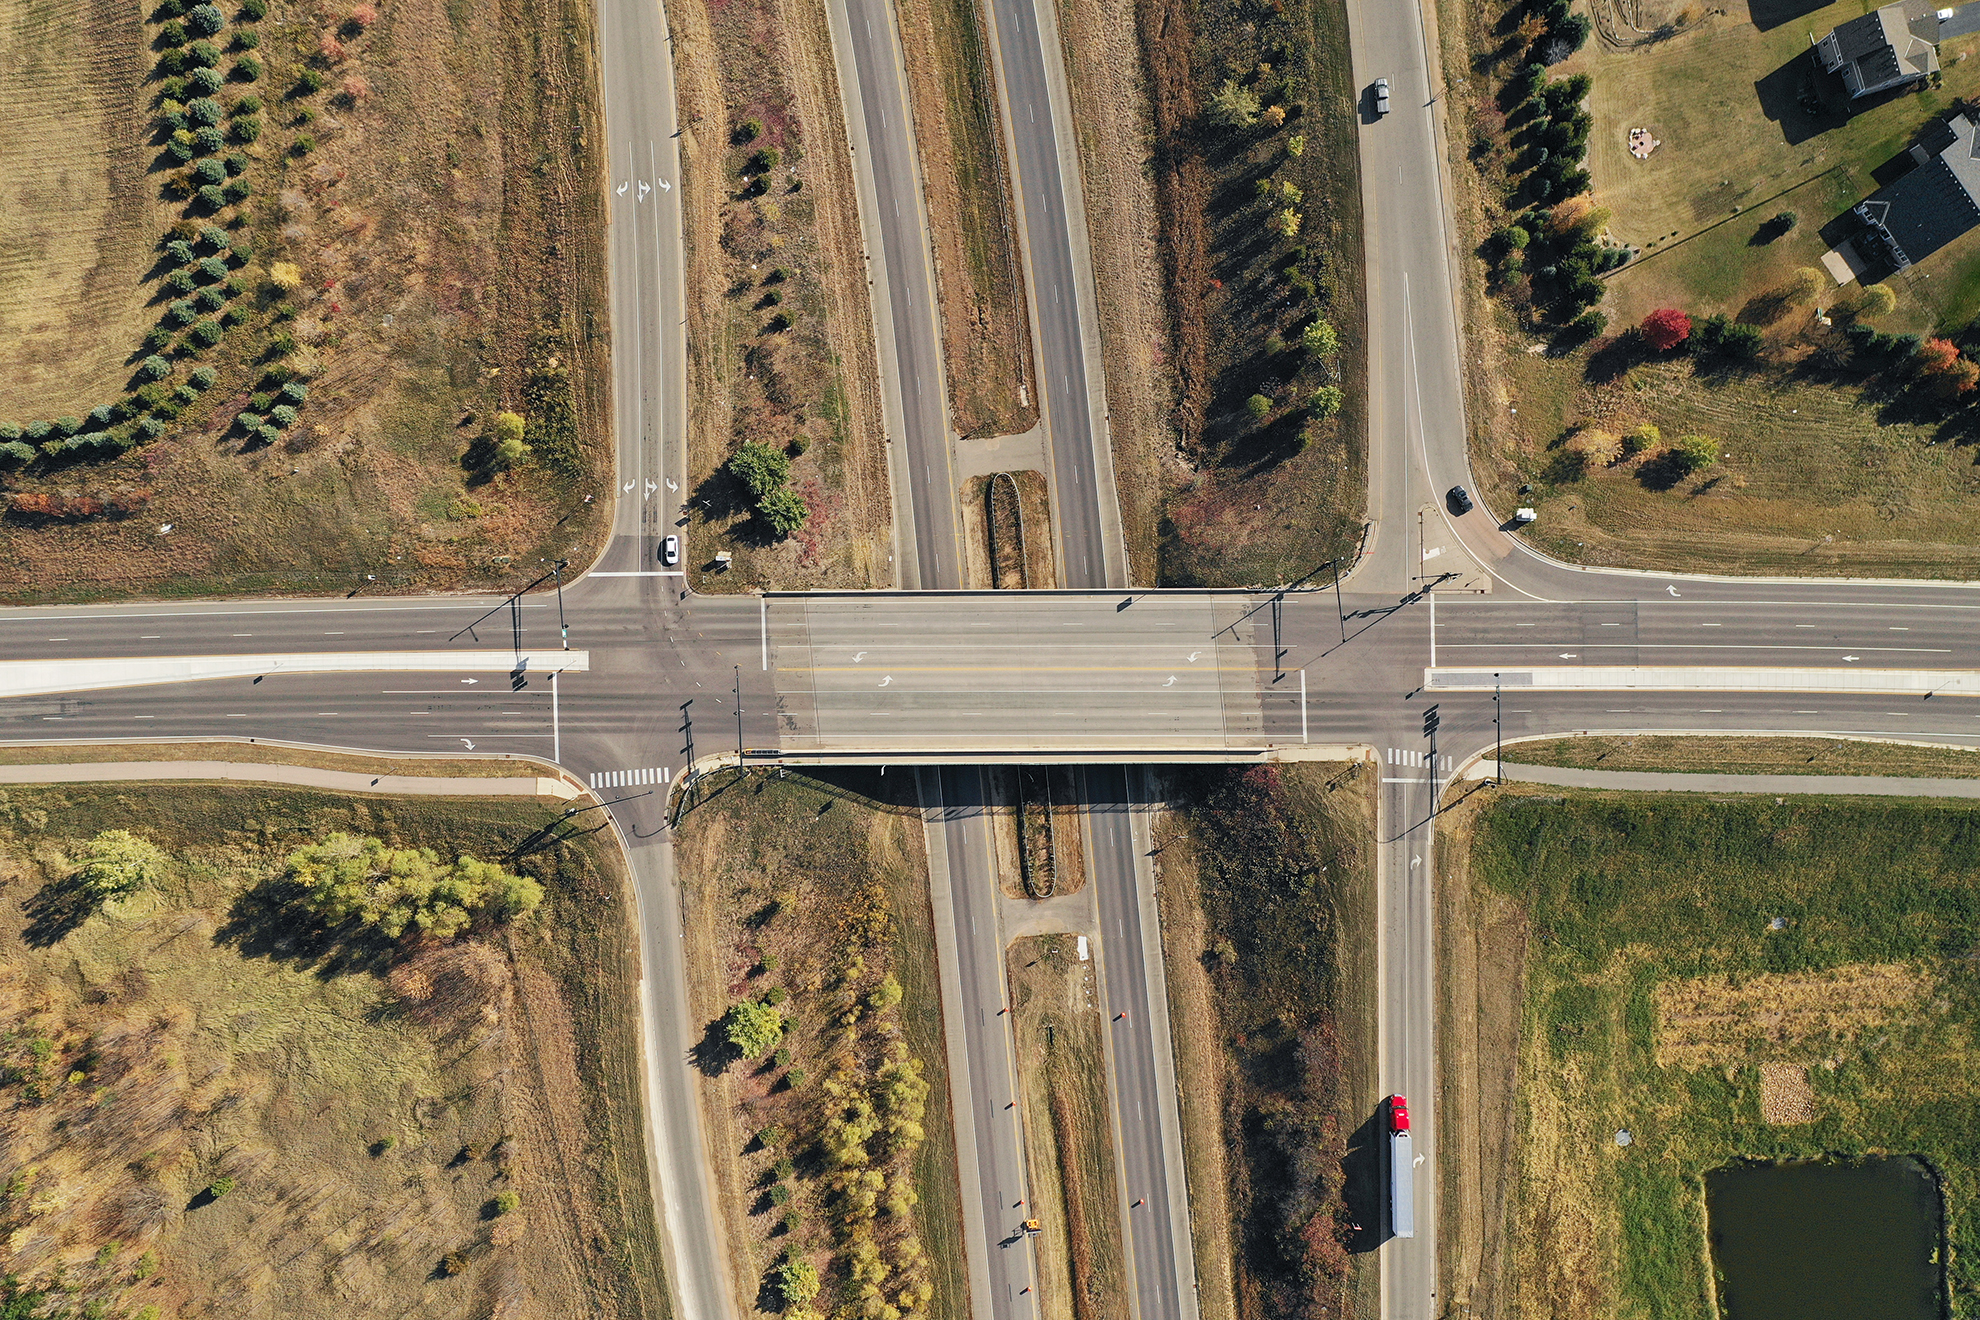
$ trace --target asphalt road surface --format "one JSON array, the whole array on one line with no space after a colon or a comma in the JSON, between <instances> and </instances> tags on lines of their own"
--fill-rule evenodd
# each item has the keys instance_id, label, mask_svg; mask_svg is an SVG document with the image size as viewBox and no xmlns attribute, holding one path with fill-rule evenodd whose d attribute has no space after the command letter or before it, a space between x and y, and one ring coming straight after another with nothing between
<instances>
[{"instance_id":1,"label":"asphalt road surface","mask_svg":"<svg viewBox=\"0 0 1980 1320\"><path fill-rule=\"evenodd\" d=\"M1980 670L1972 627L1980 596L1968 585L1751 581L1569 569L1528 551L1484 509L1452 519L1439 493L1468 479L1458 332L1431 86L1415 7L1351 6L1356 80L1392 79L1395 112L1364 126L1371 390L1371 537L1346 592L1255 598L1246 652L1258 733L1223 741L1234 757L1321 743L1369 745L1380 770L1381 1080L1417 1109L1419 1236L1383 1246L1385 1315L1436 1315L1434 981L1428 897L1432 809L1442 779L1503 733L1711 731L1841 733L1980 743L1980 701L1952 690ZM793 696L853 688L771 636L765 602L692 597L654 562L657 536L678 524L683 479L678 193L666 35L657 7L607 0L603 20L618 467L614 535L598 573L524 600L399 598L37 609L0 613L0 660L379 652L583 649L590 668L557 678L437 669L248 677L0 699L0 738L19 742L236 736L400 752L553 755L580 777L622 780L611 814L633 857L644 947L653 1165L674 1288L685 1316L738 1314L706 1177L679 960L678 914L662 807L691 758L749 748L875 753L859 722L802 722ZM1036 11L998 6L995 14L1020 183L1064 549L1074 585L1120 586L1105 568L1105 452L1091 425L1082 305L1045 286L1078 273L1066 218L1064 125L1018 129L1051 100L1051 67L1024 54L1037 46ZM1136 591L1132 625L1080 654L1081 724L1056 748L1146 746L1149 758L1206 748L1208 720L1146 696L1150 651L1194 644L1193 597ZM1009 754L998 724L1044 740L1048 681L1034 676L903 690L886 731L965 763ZM923 586L954 585L953 518L937 373L899 438L912 455L916 574ZM1067 646L970 637L968 624L1005 603L954 593L913 598L921 635L884 641L908 658L938 637L946 660L982 673L1039 666ZM1156 1206L1181 1174L1139 1128L1161 1042L1121 1030L1111 1035L1125 1183ZM1160 973L1131 955L1137 850L1103 822L1091 853L1104 921L1120 922L1104 947L1109 1003L1130 1004ZM899 344L933 329L918 223L905 218L881 253L895 343L889 371L926 382L934 367ZM1152 1224L1130 1217L1137 1309L1144 1319L1188 1312L1186 1226ZM1023 1170L1016 1132L972 1088L979 1216ZM971 771L937 776L956 890L982 893L985 858L970 831ZM1740 691L1743 673L1944 674L1946 685L1912 693L1849 691L1816 676L1796 691ZM1605 688L1531 684L1502 692L1424 690L1430 671L1532 672L1599 668ZM856 76L868 133L904 103L879 31ZM966 936L973 899L958 899L959 939L978 1009L1001 987L1001 949ZM1010 1067L1007 1036L978 1022L971 1069L993 1103ZM1024 1256L977 1241L995 1271L991 1315L1019 1315ZM1629 675L1650 666L1692 673L1677 691L1631 686ZM886 197L913 197L912 174L888 167ZM1421 717L1432 702L1441 719L1433 750ZM1078 502L1076 468L1094 477L1094 499ZM1453 582L1476 580L1487 595L1449 595ZM1104 771L1087 776L1100 797L1116 790Z\"/></svg>"}]
</instances>

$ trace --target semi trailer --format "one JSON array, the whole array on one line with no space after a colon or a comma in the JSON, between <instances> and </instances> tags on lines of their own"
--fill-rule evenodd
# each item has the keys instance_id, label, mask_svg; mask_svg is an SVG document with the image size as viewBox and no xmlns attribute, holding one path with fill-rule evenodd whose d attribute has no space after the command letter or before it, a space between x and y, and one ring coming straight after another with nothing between
<instances>
[{"instance_id":1,"label":"semi trailer","mask_svg":"<svg viewBox=\"0 0 1980 1320\"><path fill-rule=\"evenodd\" d=\"M1406 1098L1399 1094L1389 1097L1390 1230L1393 1237L1410 1238L1414 1236L1413 1209L1413 1170L1414 1162Z\"/></svg>"}]
</instances>

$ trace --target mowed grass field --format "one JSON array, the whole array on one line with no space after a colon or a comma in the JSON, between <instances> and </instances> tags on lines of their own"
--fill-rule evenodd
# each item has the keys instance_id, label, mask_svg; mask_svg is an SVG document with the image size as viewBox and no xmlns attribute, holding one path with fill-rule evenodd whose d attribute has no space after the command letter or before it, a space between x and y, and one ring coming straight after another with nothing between
<instances>
[{"instance_id":1,"label":"mowed grass field","mask_svg":"<svg viewBox=\"0 0 1980 1320\"><path fill-rule=\"evenodd\" d=\"M146 5L133 0L107 4L78 0L36 0L0 8L0 119L9 129L0 140L0 421L78 413L117 396L130 375L133 352L158 316L145 277L156 258L152 245L177 213L163 202L146 172L152 154L144 79L151 61L144 45Z\"/></svg>"},{"instance_id":2,"label":"mowed grass field","mask_svg":"<svg viewBox=\"0 0 1980 1320\"><path fill-rule=\"evenodd\" d=\"M1532 504L1541 519L1523 535L1550 553L1577 562L1669 569L1771 574L1967 578L1980 576L1980 479L1971 445L1942 440L1941 424L1886 404L1860 383L1787 370L1701 369L1688 357L1645 363L1614 379L1589 380L1585 357L1560 359L1514 351L1503 356L1505 411L1483 420L1491 448L1476 456L1477 470L1495 512ZM1583 472L1561 463L1560 444L1573 426L1586 425L1621 434L1647 420L1668 439L1698 432L1722 441L1721 461L1681 481L1668 481L1652 456Z\"/></svg>"},{"instance_id":3,"label":"mowed grass field","mask_svg":"<svg viewBox=\"0 0 1980 1320\"><path fill-rule=\"evenodd\" d=\"M1594 42L1564 68L1593 76L1588 167L1600 204L1614 210L1608 233L1617 241L1644 249L1643 255L1612 278L1608 309L1613 321L1633 323L1658 305L1737 315L1749 299L1782 283L1797 267L1816 266L1828 247L1819 230L1879 186L1875 172L1907 150L1921 126L1966 98L1980 97L1980 60L1964 58L1980 50L1980 36L1958 37L1942 45L1943 86L1920 93L1877 96L1850 109L1836 90L1817 114L1800 102L1803 89L1815 85L1808 42L1874 7L1861 0L1848 0L1800 12L1777 0L1728 7L1669 40L1625 50ZM1900 306L1890 325L1904 329L1963 326L1980 308L1980 233L1960 240L1917 268L1918 278L1894 282ZM1801 223L1771 243L1755 236L1768 216L1793 209ZM1644 161L1629 154L1630 129L1645 128L1663 143Z\"/></svg>"},{"instance_id":4,"label":"mowed grass field","mask_svg":"<svg viewBox=\"0 0 1980 1320\"><path fill-rule=\"evenodd\" d=\"M1947 1265L1956 1316L1980 1314L1980 982L1971 955L1980 937L1980 815L1967 805L1931 801L1601 794L1517 787L1475 795L1446 814L1441 937L1448 963L1446 1020L1455 1026L1516 1009L1516 1032L1455 1030L1442 1112L1465 1136L1453 1143L1445 1208L1473 1207L1485 1220L1457 1230L1445 1291L1453 1307L1512 1317L1710 1317L1702 1175L1732 1160L1918 1153L1940 1173L1947 1199Z\"/></svg>"}]
</instances>

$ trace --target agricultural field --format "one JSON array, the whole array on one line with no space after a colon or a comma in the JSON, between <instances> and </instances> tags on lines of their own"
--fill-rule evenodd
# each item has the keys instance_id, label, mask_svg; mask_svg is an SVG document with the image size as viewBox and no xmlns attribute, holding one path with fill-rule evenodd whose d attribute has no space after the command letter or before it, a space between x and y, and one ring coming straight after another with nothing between
<instances>
[{"instance_id":1,"label":"agricultural field","mask_svg":"<svg viewBox=\"0 0 1980 1320\"><path fill-rule=\"evenodd\" d=\"M697 551L686 567L697 590L866 588L892 585L892 505L885 462L879 386L850 155L824 7L815 0L692 0L669 10L681 120L688 329L689 542ZM734 556L726 572L714 567L719 552Z\"/></svg>"},{"instance_id":2,"label":"agricultural field","mask_svg":"<svg viewBox=\"0 0 1980 1320\"><path fill-rule=\"evenodd\" d=\"M23 128L0 146L0 209L9 239L0 272L0 569L17 601L294 590L484 587L527 581L543 557L587 558L603 530L602 467L609 466L600 231L590 11L573 0L521 11L419 0L390 5L283 4L107 6L57 0L0 19L0 103Z\"/></svg>"},{"instance_id":3,"label":"agricultural field","mask_svg":"<svg viewBox=\"0 0 1980 1320\"><path fill-rule=\"evenodd\" d=\"M1180 586L1287 582L1352 549L1365 504L1365 419L1358 156L1344 7L1335 0L1305 0L1263 11L1221 0L1066 0L1059 8L1077 124L1126 536L1136 579Z\"/></svg>"},{"instance_id":4,"label":"agricultural field","mask_svg":"<svg viewBox=\"0 0 1980 1320\"><path fill-rule=\"evenodd\" d=\"M1488 507L1502 515L1524 503L1541 514L1528 535L1546 552L1569 561L1635 567L1797 575L1969 577L1980 571L1980 524L1970 511L1980 478L1970 447L1979 434L1958 373L1974 370L1959 353L1979 294L1960 291L1980 273L1980 234L1961 238L1897 281L1840 289L1821 269L1820 255L1841 235L1831 221L1890 176L1890 163L1926 124L1980 84L1969 36L1944 43L1944 85L1843 111L1835 101L1804 103L1807 39L1860 12L1849 3L1794 14L1653 4L1634 7L1652 38L1624 46L1599 38L1550 70L1543 83L1585 78L1589 194L1561 207L1524 211L1532 260L1505 239L1531 191L1524 108L1506 87L1525 58L1521 6L1446 15L1446 80L1475 88L1450 102L1467 162L1454 172L1460 208L1482 260L1465 268L1482 353L1468 380L1474 467ZM1598 318L1564 332L1540 296L1564 224L1587 236L1596 253L1635 257L1598 280ZM1664 351L1627 332L1660 307L1686 312L1690 333ZM1641 127L1659 144L1645 159L1630 153L1628 136ZM1951 334L1941 346L1911 336Z\"/></svg>"},{"instance_id":5,"label":"agricultural field","mask_svg":"<svg viewBox=\"0 0 1980 1320\"><path fill-rule=\"evenodd\" d=\"M1374 1227L1380 1224L1381 1142L1375 1074L1374 889L1368 842L1374 831L1374 776L1348 765L1299 764L1274 767L1177 771L1165 786L1169 805L1155 836L1165 966L1179 1084L1200 1306L1206 1320L1269 1315L1310 1318L1376 1315L1379 1306Z\"/></svg>"},{"instance_id":6,"label":"agricultural field","mask_svg":"<svg viewBox=\"0 0 1980 1320\"><path fill-rule=\"evenodd\" d=\"M1947 1202L1945 1267L1956 1317L1980 1309L1974 1107L1980 1096L1980 997L1969 954L1980 933L1980 837L1970 805L1928 801L1587 793L1514 786L1474 794L1445 812L1439 896L1445 1180L1440 1206L1447 1253L1442 1291L1455 1307L1505 1316L1712 1316L1702 1177L1734 1161L1912 1153L1934 1169Z\"/></svg>"},{"instance_id":7,"label":"agricultural field","mask_svg":"<svg viewBox=\"0 0 1980 1320\"><path fill-rule=\"evenodd\" d=\"M677 838L686 925L700 934L687 947L691 1012L707 1031L696 1051L717 1188L739 1295L766 1309L825 1315L871 1303L933 1320L956 1320L969 1314L958 1178L922 825L911 776L864 772L716 777L686 807Z\"/></svg>"},{"instance_id":8,"label":"agricultural field","mask_svg":"<svg viewBox=\"0 0 1980 1320\"><path fill-rule=\"evenodd\" d=\"M563 806L507 799L384 799L261 786L123 783L0 791L0 1188L0 1267L23 1296L47 1295L43 1315L162 1317L518 1314L659 1315L664 1305L658 1238L646 1167L637 1023L614 1007L635 1001L639 974L617 849L581 837L516 858L510 851ZM391 937L392 909L364 906L338 917L350 889L309 888L302 860L346 834L439 854L424 865L448 870L461 853L490 860L524 878L506 892L515 907L482 906L457 936L441 904L423 905L431 929Z\"/></svg>"}]
</instances>

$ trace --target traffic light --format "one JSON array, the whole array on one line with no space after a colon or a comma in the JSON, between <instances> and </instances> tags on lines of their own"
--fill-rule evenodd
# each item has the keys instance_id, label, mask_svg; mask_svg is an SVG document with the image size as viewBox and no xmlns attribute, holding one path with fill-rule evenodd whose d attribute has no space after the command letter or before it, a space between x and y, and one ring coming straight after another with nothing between
<instances>
[{"instance_id":1,"label":"traffic light","mask_svg":"<svg viewBox=\"0 0 1980 1320\"><path fill-rule=\"evenodd\" d=\"M1439 727L1440 719L1437 705L1432 705L1423 714L1423 733L1426 738L1434 737Z\"/></svg>"}]
</instances>

